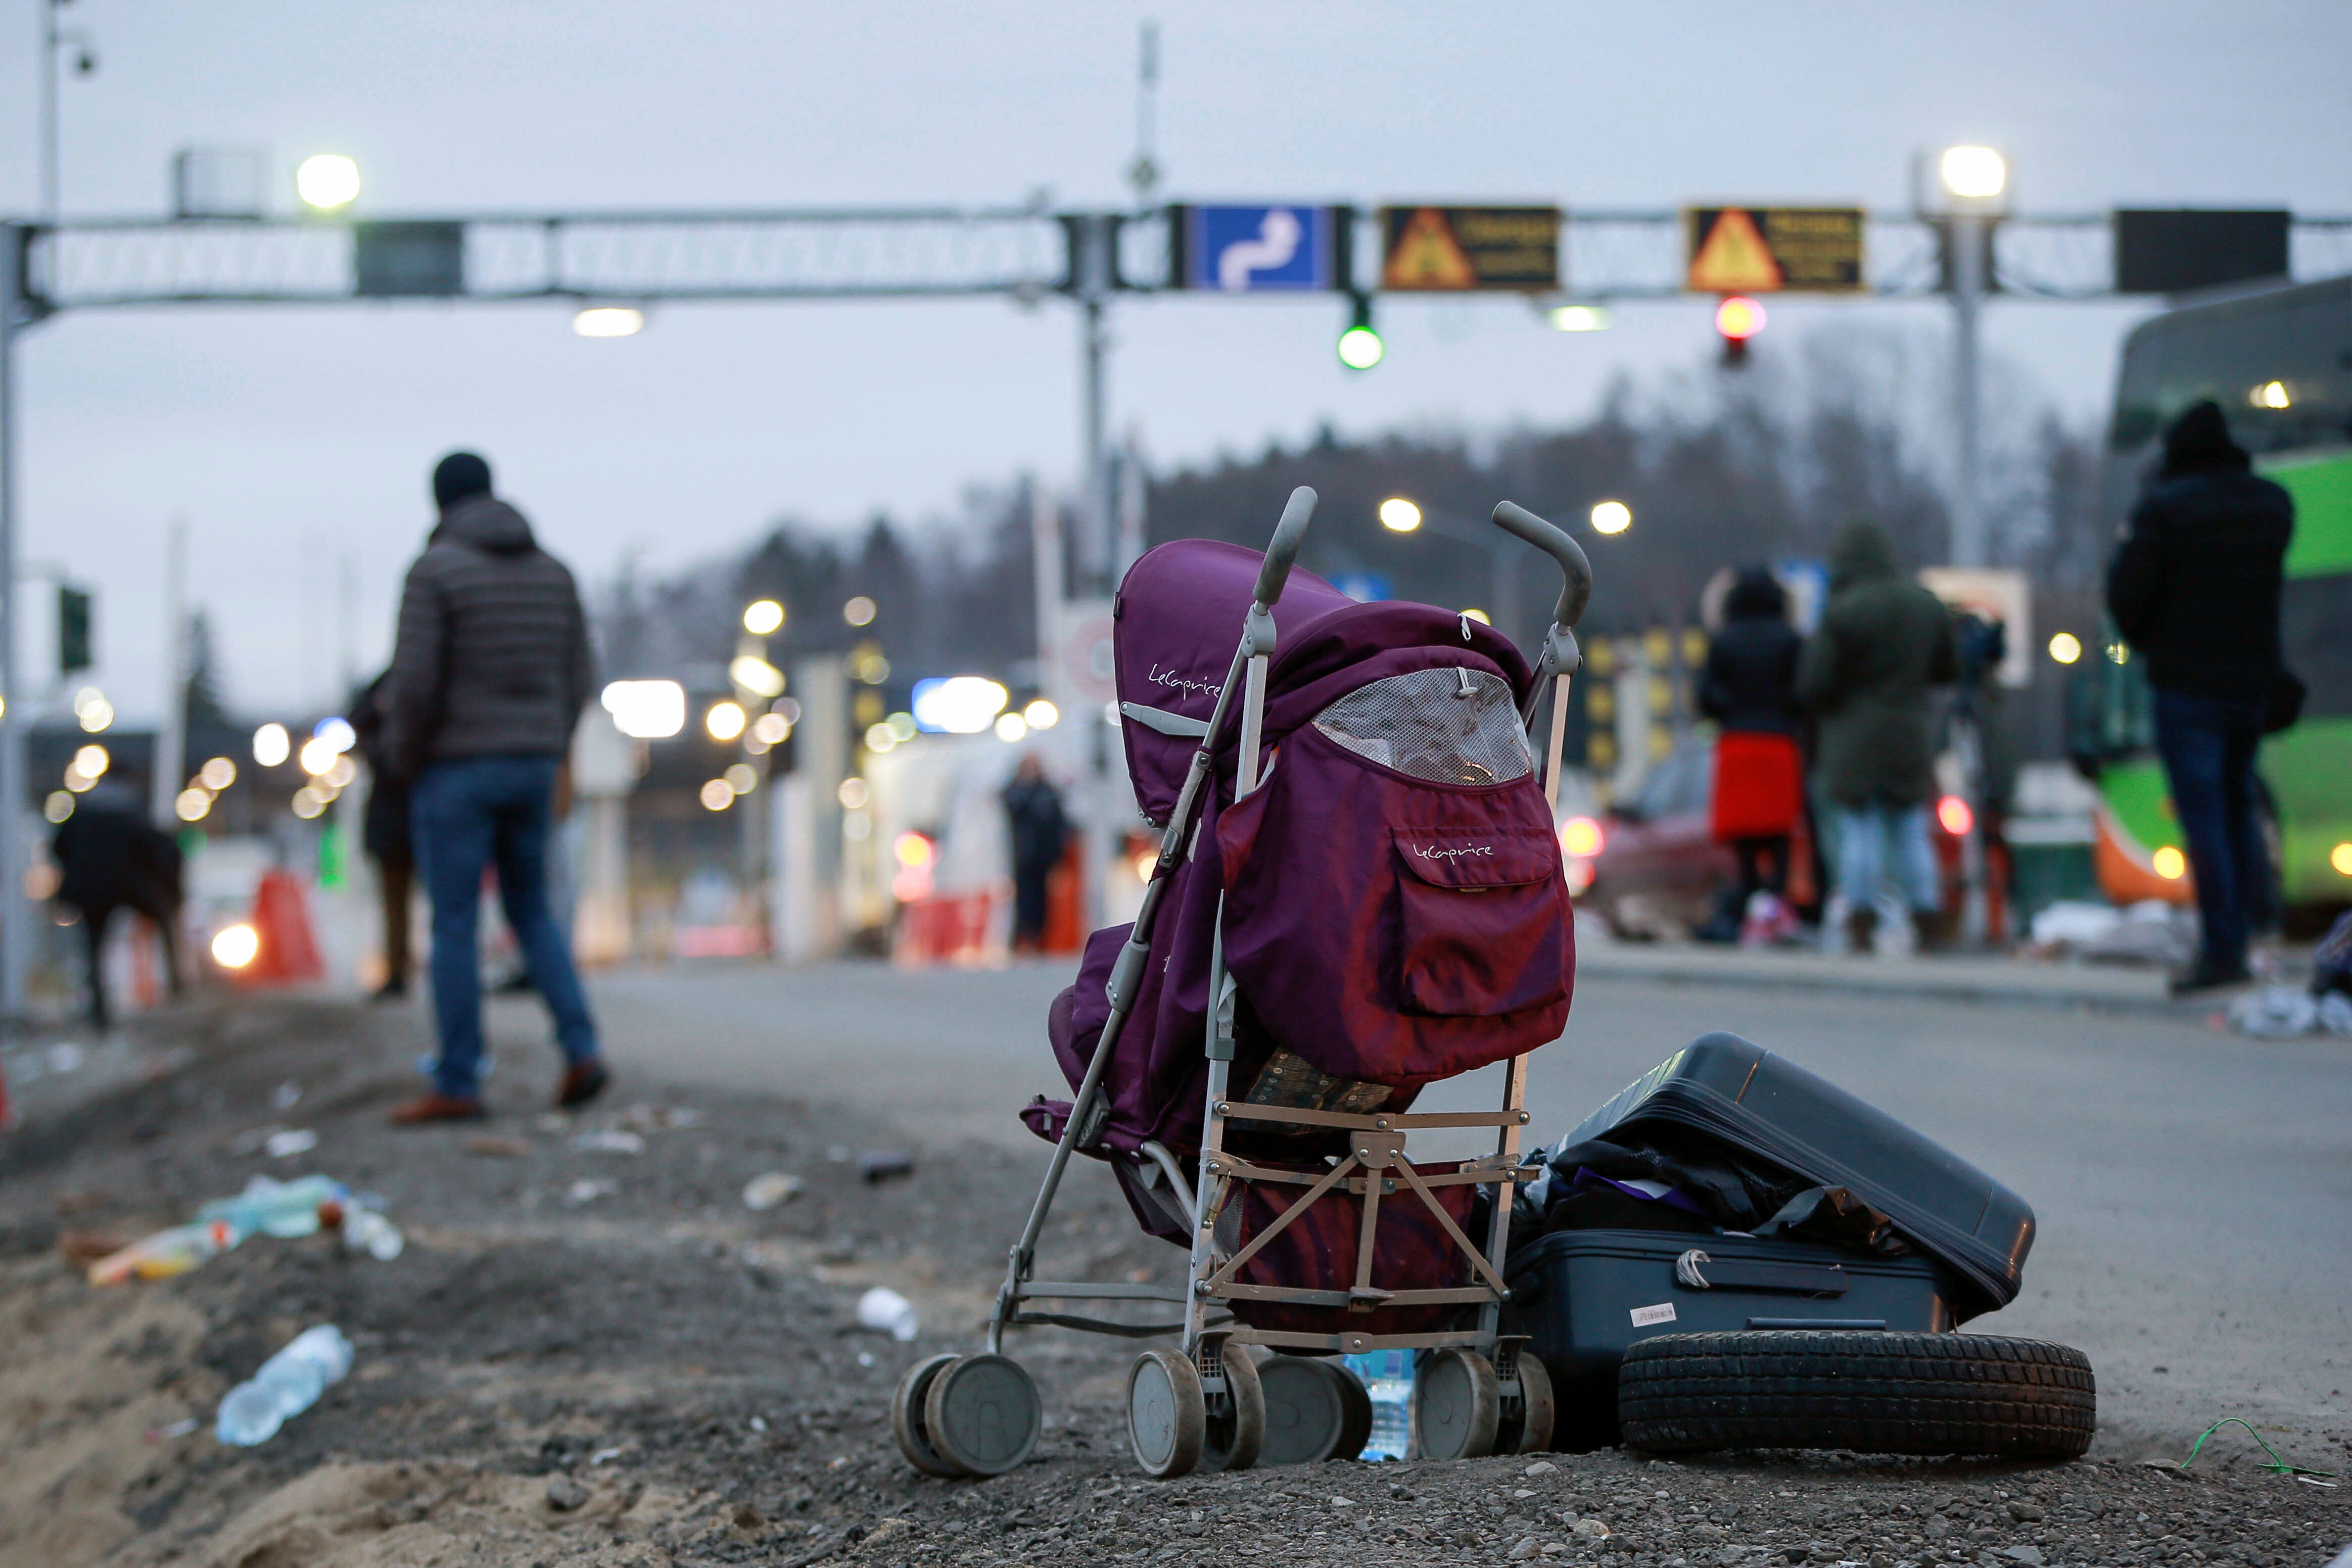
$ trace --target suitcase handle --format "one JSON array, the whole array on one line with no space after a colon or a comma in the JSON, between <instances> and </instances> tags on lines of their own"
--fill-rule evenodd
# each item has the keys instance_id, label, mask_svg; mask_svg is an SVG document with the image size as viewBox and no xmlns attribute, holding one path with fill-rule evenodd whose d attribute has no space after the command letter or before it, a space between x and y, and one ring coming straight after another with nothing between
<instances>
[{"instance_id":1,"label":"suitcase handle","mask_svg":"<svg viewBox=\"0 0 2352 1568\"><path fill-rule=\"evenodd\" d=\"M1841 1265L1753 1259L1712 1259L1706 1252L1692 1249L1676 1259L1673 1270L1676 1283L1685 1288L1741 1290L1815 1297L1843 1296L1849 1286L1846 1272Z\"/></svg>"}]
</instances>

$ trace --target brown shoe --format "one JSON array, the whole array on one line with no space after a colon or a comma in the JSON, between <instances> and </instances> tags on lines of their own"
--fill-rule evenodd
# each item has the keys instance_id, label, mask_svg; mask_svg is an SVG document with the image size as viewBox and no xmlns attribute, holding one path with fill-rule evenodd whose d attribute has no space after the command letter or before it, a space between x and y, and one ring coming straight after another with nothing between
<instances>
[{"instance_id":1,"label":"brown shoe","mask_svg":"<svg viewBox=\"0 0 2352 1568\"><path fill-rule=\"evenodd\" d=\"M415 1126L448 1122L484 1120L485 1112L479 1098L449 1096L433 1091L401 1104L391 1113L390 1120L394 1125Z\"/></svg>"},{"instance_id":2,"label":"brown shoe","mask_svg":"<svg viewBox=\"0 0 2352 1568\"><path fill-rule=\"evenodd\" d=\"M600 1059L593 1058L572 1065L566 1071L561 1083L555 1103L559 1109L569 1109L586 1103L604 1091L610 1080L608 1071Z\"/></svg>"}]
</instances>

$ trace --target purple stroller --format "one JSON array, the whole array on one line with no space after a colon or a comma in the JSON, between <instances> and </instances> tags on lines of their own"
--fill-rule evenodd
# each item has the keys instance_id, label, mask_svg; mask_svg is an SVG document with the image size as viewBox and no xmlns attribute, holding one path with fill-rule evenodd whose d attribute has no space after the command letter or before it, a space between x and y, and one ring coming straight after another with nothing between
<instances>
[{"instance_id":1,"label":"purple stroller","mask_svg":"<svg viewBox=\"0 0 2352 1568\"><path fill-rule=\"evenodd\" d=\"M1337 1355L1397 1348L1419 1354L1412 1427L1425 1457L1457 1458L1548 1447L1554 1414L1544 1365L1499 1328L1507 1231L1522 1125L1526 1053L1559 1036L1568 1015L1574 967L1572 919L1552 821L1565 708L1591 569L1574 540L1507 501L1492 520L1556 559L1566 581L1536 666L1486 623L1423 604L1355 601L1292 566L1316 499L1304 486L1293 492L1266 554L1200 539L1160 546L1136 561L1115 600L1115 661L1127 759L1139 806L1162 837L1136 922L1094 934L1075 985L1051 1009L1048 1035L1075 1098L1033 1103L1023 1117L1055 1148L997 1299L983 1355L937 1355L908 1370L893 1398L894 1435L910 1463L938 1476L1002 1474L1029 1456L1043 1423L1034 1381L1002 1351L1007 1325L1053 1325L1180 1343L1141 1353L1128 1379L1129 1431L1138 1463L1153 1477L1356 1455L1370 1427L1370 1397ZM1108 1162L1143 1228L1189 1249L1185 1286L1036 1280L1037 1240L1073 1153ZM1408 1109L1423 1085L1507 1061L1503 1103L1494 1112L1414 1114ZM1419 1128L1495 1128L1493 1155L1419 1166L1404 1156L1408 1134ZM1181 1322L1139 1324L1042 1309L1068 1302L1172 1302ZM1529 739L1549 689L1549 756L1539 776Z\"/></svg>"}]
</instances>

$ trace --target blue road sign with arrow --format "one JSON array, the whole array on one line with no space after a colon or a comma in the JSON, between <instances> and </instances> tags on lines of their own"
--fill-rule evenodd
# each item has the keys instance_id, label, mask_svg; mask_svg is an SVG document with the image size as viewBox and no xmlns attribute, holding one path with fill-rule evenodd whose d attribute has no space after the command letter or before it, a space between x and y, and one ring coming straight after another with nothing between
<instances>
[{"instance_id":1,"label":"blue road sign with arrow","mask_svg":"<svg viewBox=\"0 0 2352 1568\"><path fill-rule=\"evenodd\" d=\"M1327 290L1335 287L1340 245L1340 225L1332 208L1304 204L1283 205L1195 205L1176 209L1171 284L1175 287L1237 293Z\"/></svg>"}]
</instances>

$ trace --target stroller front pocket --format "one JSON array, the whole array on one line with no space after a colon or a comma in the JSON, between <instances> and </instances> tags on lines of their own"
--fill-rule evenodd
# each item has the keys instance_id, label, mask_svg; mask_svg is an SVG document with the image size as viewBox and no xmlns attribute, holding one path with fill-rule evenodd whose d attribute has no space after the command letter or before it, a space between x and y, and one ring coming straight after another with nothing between
<instances>
[{"instance_id":1,"label":"stroller front pocket","mask_svg":"<svg viewBox=\"0 0 2352 1568\"><path fill-rule=\"evenodd\" d=\"M1568 995L1569 922L1557 849L1548 833L1499 825L1474 831L1399 830L1393 841L1404 872L1398 878L1398 931L1395 984L1401 1011L1437 1017L1498 1017L1559 1002Z\"/></svg>"}]
</instances>

